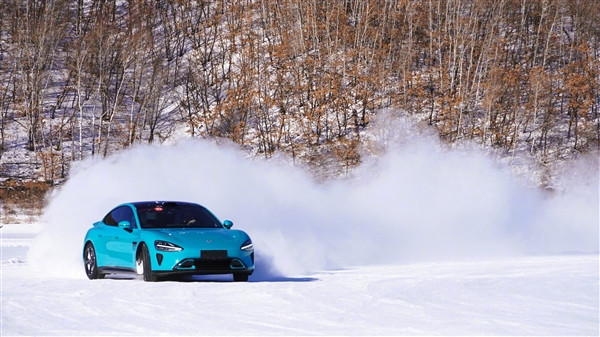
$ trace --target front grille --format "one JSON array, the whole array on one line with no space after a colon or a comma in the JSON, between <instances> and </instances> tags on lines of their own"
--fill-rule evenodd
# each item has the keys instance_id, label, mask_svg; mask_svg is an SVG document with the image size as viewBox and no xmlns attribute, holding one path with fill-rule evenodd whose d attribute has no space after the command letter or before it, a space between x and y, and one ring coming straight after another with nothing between
<instances>
[{"instance_id":1,"label":"front grille","mask_svg":"<svg viewBox=\"0 0 600 337\"><path fill-rule=\"evenodd\" d=\"M201 253L201 259L204 260L218 260L227 259L227 250L202 250Z\"/></svg>"},{"instance_id":2,"label":"front grille","mask_svg":"<svg viewBox=\"0 0 600 337\"><path fill-rule=\"evenodd\" d=\"M231 259L224 259L218 260L214 259L210 260L206 259L195 260L195 266L196 270L230 270Z\"/></svg>"},{"instance_id":3,"label":"front grille","mask_svg":"<svg viewBox=\"0 0 600 337\"><path fill-rule=\"evenodd\" d=\"M227 250L201 250L199 258L189 258L179 262L173 269L182 271L191 272L197 271L200 273L226 273L232 271L239 270L247 268L245 263L238 258L228 257Z\"/></svg>"}]
</instances>

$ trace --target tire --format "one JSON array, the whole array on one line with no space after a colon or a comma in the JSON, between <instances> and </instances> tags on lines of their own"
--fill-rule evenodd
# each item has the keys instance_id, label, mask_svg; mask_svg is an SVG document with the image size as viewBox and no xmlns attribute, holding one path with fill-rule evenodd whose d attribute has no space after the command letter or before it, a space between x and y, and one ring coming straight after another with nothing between
<instances>
[{"instance_id":1,"label":"tire","mask_svg":"<svg viewBox=\"0 0 600 337\"><path fill-rule=\"evenodd\" d=\"M83 256L84 261L84 265L87 277L91 280L96 279L103 278L104 275L99 273L97 265L97 259L95 249L92 243L88 242L85 246Z\"/></svg>"},{"instance_id":2,"label":"tire","mask_svg":"<svg viewBox=\"0 0 600 337\"><path fill-rule=\"evenodd\" d=\"M142 245L141 250L137 257L136 262L137 268L137 272L143 276L143 280L147 282L156 282L158 279L157 275L152 271L151 267L150 256L146 245Z\"/></svg>"},{"instance_id":3,"label":"tire","mask_svg":"<svg viewBox=\"0 0 600 337\"><path fill-rule=\"evenodd\" d=\"M249 275L246 273L234 273L233 276L234 282L244 282L248 281Z\"/></svg>"}]
</instances>

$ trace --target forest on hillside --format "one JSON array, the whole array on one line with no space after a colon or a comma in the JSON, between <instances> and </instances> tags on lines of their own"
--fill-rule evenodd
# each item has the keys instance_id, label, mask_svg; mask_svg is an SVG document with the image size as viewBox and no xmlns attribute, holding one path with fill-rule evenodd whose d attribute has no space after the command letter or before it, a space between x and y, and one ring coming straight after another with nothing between
<instances>
[{"instance_id":1,"label":"forest on hillside","mask_svg":"<svg viewBox=\"0 0 600 337\"><path fill-rule=\"evenodd\" d=\"M52 184L65 180L71 163L93 156L106 156L137 143L165 142L182 128L192 137L228 138L255 156L269 157L280 151L305 164L317 166L326 159L339 163L340 170L360 164L359 148L371 119L383 110L407 116L435 129L442 141L451 144L466 140L507 154L524 153L542 166L600 148L600 2L596 0L99 0L1 0L0 7L0 174L3 181L40 181Z\"/></svg>"}]
</instances>

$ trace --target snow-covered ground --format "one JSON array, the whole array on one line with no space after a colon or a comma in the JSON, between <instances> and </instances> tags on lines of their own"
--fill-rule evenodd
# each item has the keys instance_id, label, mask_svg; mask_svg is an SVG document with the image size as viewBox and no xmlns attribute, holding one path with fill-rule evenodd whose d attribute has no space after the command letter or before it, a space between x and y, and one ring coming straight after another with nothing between
<instances>
[{"instance_id":1,"label":"snow-covered ground","mask_svg":"<svg viewBox=\"0 0 600 337\"><path fill-rule=\"evenodd\" d=\"M248 159L233 146L201 141L183 142L158 146L137 146L104 159L94 158L75 164L68 181L48 197L48 203L38 224L7 224L1 229L2 335L405 335L599 335L599 188L598 157L585 158L564 169L557 190L550 192L524 186L501 165L476 150L449 150L431 141L391 146L382 156L363 163L349 178L319 184L288 161ZM233 283L230 276L193 278L183 282L148 283L129 279L86 280L81 259L84 232L118 203L138 200L181 200L201 203L251 236L256 250L256 270L247 283Z\"/></svg>"},{"instance_id":2,"label":"snow-covered ground","mask_svg":"<svg viewBox=\"0 0 600 337\"><path fill-rule=\"evenodd\" d=\"M82 269L79 276L46 276L28 263L27 251L40 226L22 225L4 225L1 230L2 272L1 315L1 335L320 335L599 335L599 255L560 255L384 265L377 264L291 276L252 276L249 283L233 283L228 276L203 277L182 282L147 283L137 279L124 279L87 280Z\"/></svg>"}]
</instances>

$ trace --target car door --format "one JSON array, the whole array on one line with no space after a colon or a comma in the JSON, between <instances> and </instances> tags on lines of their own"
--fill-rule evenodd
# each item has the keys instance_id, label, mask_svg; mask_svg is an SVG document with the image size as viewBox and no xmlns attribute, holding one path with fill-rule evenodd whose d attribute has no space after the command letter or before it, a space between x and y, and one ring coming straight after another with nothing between
<instances>
[{"instance_id":1,"label":"car door","mask_svg":"<svg viewBox=\"0 0 600 337\"><path fill-rule=\"evenodd\" d=\"M97 227L94 233L93 241L95 246L98 267L114 266L115 262L111 252L109 250L109 243L112 239L109 240L114 234L112 227L108 222L107 224L107 218L110 216L109 212L104 218L101 225Z\"/></svg>"},{"instance_id":2,"label":"car door","mask_svg":"<svg viewBox=\"0 0 600 337\"><path fill-rule=\"evenodd\" d=\"M111 265L117 267L135 269L134 255L134 251L137 240L138 232L132 208L126 205L116 208L106 216L104 222L108 225L105 236L106 247ZM130 229L119 228L118 225L121 221L129 221L133 227Z\"/></svg>"}]
</instances>

